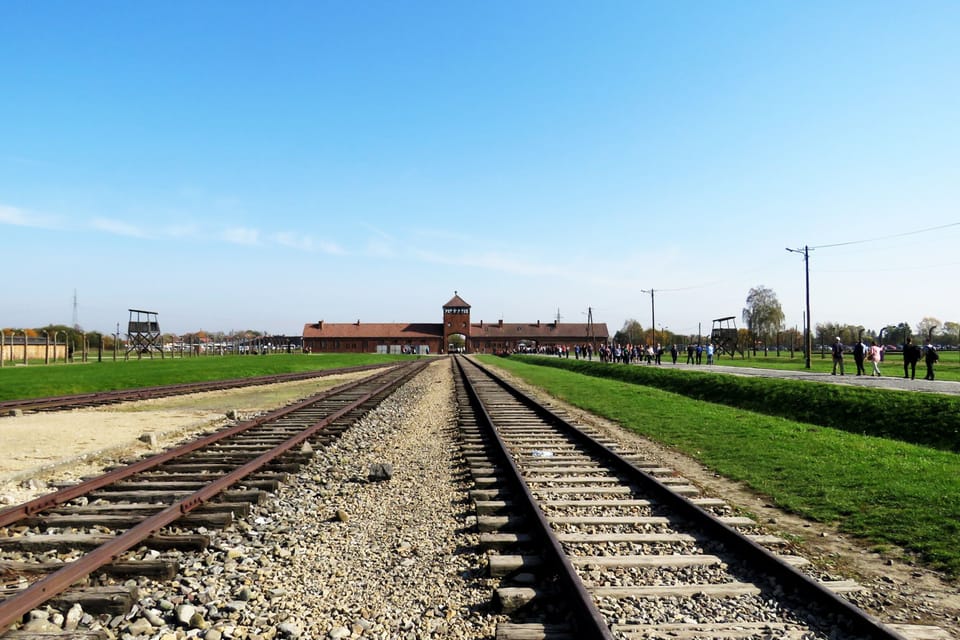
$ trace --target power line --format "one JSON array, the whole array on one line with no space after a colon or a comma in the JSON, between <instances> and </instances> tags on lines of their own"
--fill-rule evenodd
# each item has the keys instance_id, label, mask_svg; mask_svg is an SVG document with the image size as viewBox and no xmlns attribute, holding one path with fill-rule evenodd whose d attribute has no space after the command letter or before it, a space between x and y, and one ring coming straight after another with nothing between
<instances>
[{"instance_id":1,"label":"power line","mask_svg":"<svg viewBox=\"0 0 960 640\"><path fill-rule=\"evenodd\" d=\"M863 239L839 243L813 246L809 247L810 249L827 248L860 244L889 239L893 239L933 231L939 230L956 226L960 226L960 222L957 222L949 224L896 234L892 235L869 239Z\"/></svg>"},{"instance_id":2,"label":"power line","mask_svg":"<svg viewBox=\"0 0 960 640\"><path fill-rule=\"evenodd\" d=\"M800 254L804 257L805 275L805 287L806 305L804 337L805 341L806 368L811 368L812 326L812 320L810 312L810 288L809 275L810 271L809 258L809 252L814 249L847 246L897 238L945 229L951 227L960 226L960 222L947 224L870 239L864 239L845 242L814 246L805 246L801 249L785 248L788 252Z\"/></svg>"},{"instance_id":3,"label":"power line","mask_svg":"<svg viewBox=\"0 0 960 640\"><path fill-rule=\"evenodd\" d=\"M814 272L819 274L846 273L850 274L865 273L873 274L875 273L894 272L899 273L907 271L925 271L933 269L942 269L955 266L960 265L960 262L951 262L946 263L912 266L900 266L885 268L851 269L815 269Z\"/></svg>"},{"instance_id":4,"label":"power line","mask_svg":"<svg viewBox=\"0 0 960 640\"><path fill-rule=\"evenodd\" d=\"M810 247L804 246L802 251L798 249L785 248L788 252L802 254L804 258L805 274L805 281L806 309L804 319L805 323L804 334L805 368L811 369L811 352L812 348L811 331L812 326L810 312L809 257Z\"/></svg>"}]
</instances>

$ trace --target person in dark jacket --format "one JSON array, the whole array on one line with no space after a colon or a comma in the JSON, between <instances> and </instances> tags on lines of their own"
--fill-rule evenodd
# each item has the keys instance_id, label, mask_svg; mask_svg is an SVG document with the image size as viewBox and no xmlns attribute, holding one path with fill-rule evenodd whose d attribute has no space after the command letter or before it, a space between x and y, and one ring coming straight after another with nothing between
<instances>
[{"instance_id":1,"label":"person in dark jacket","mask_svg":"<svg viewBox=\"0 0 960 640\"><path fill-rule=\"evenodd\" d=\"M918 346L913 344L912 339L908 337L903 346L904 378L915 379L915 374L916 366L920 359L921 355L921 350Z\"/></svg>"},{"instance_id":2,"label":"person in dark jacket","mask_svg":"<svg viewBox=\"0 0 960 640\"><path fill-rule=\"evenodd\" d=\"M832 354L833 364L832 375L836 375L837 369L839 365L840 375L844 375L844 371L843 354L844 348L840 337L836 337L835 341L832 347Z\"/></svg>"},{"instance_id":3,"label":"person in dark jacket","mask_svg":"<svg viewBox=\"0 0 960 640\"><path fill-rule=\"evenodd\" d=\"M865 373L864 362L867 349L863 341L858 339L857 343L853 349L853 354L857 370L856 376L859 376Z\"/></svg>"},{"instance_id":4,"label":"person in dark jacket","mask_svg":"<svg viewBox=\"0 0 960 640\"><path fill-rule=\"evenodd\" d=\"M929 341L924 350L924 354L927 371L925 378L927 380L934 380L934 364L939 360L939 356L935 347L934 347Z\"/></svg>"}]
</instances>

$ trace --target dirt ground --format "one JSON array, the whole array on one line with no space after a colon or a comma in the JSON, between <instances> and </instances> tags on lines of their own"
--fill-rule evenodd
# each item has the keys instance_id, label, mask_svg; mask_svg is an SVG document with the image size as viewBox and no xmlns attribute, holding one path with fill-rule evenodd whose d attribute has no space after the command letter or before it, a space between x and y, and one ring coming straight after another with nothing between
<instances>
[{"instance_id":1,"label":"dirt ground","mask_svg":"<svg viewBox=\"0 0 960 640\"><path fill-rule=\"evenodd\" d=\"M243 389L228 390L59 412L46 412L0 417L0 507L20 503L47 492L56 484L73 482L82 477L98 473L102 468L118 461L155 453L190 437L215 430L231 422L226 413L233 411L244 419L369 374L355 373L346 375ZM155 447L139 439L144 434L153 434L156 443Z\"/></svg>"},{"instance_id":2,"label":"dirt ground","mask_svg":"<svg viewBox=\"0 0 960 640\"><path fill-rule=\"evenodd\" d=\"M0 510L6 505L17 504L50 491L52 486L98 473L104 466L154 452L197 434L211 431L228 423L227 411L236 411L244 419L365 374L347 376L130 403L102 408L0 417ZM877 594L858 604L888 622L937 625L960 640L960 585L937 574L911 565L907 554L893 549L884 555L872 552L862 543L839 534L834 527L803 520L773 507L765 498L715 474L685 456L638 438L653 457L702 488L705 494L721 498L741 510L756 517L770 533L776 533L794 542L798 552L838 579L856 579ZM614 424L567 406L568 413L583 423L616 430ZM138 439L149 432L156 436L156 448Z\"/></svg>"}]
</instances>

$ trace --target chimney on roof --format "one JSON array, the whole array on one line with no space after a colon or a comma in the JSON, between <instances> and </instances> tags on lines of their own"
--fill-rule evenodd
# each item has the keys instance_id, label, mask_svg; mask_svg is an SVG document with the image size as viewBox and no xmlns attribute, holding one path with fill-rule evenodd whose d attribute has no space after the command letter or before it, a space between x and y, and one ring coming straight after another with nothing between
<instances>
[{"instance_id":1,"label":"chimney on roof","mask_svg":"<svg viewBox=\"0 0 960 640\"><path fill-rule=\"evenodd\" d=\"M480 325L479 325L482 329L483 325L483 320L481 319L480 321Z\"/></svg>"},{"instance_id":2,"label":"chimney on roof","mask_svg":"<svg viewBox=\"0 0 960 640\"><path fill-rule=\"evenodd\" d=\"M501 328L502 328L503 324L503 322L502 318L498 320L498 327Z\"/></svg>"},{"instance_id":3,"label":"chimney on roof","mask_svg":"<svg viewBox=\"0 0 960 640\"><path fill-rule=\"evenodd\" d=\"M359 326L360 324L360 320L358 319L355 324L357 325L355 326Z\"/></svg>"},{"instance_id":4,"label":"chimney on roof","mask_svg":"<svg viewBox=\"0 0 960 640\"><path fill-rule=\"evenodd\" d=\"M324 321L322 320L321 320L317 323L317 327L321 330L323 329L323 325Z\"/></svg>"},{"instance_id":5,"label":"chimney on roof","mask_svg":"<svg viewBox=\"0 0 960 640\"><path fill-rule=\"evenodd\" d=\"M540 326L540 321L538 318L536 326L539 328Z\"/></svg>"}]
</instances>

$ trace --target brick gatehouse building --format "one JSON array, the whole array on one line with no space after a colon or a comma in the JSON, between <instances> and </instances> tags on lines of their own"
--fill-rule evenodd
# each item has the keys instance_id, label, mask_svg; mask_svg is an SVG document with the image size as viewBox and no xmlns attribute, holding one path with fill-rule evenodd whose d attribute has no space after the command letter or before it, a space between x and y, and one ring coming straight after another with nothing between
<instances>
[{"instance_id":1,"label":"brick gatehouse building","mask_svg":"<svg viewBox=\"0 0 960 640\"><path fill-rule=\"evenodd\" d=\"M330 323L322 321L306 324L303 331L303 349L310 353L327 352L380 353L424 353L437 354L448 353L454 345L462 344L466 353L496 353L528 349L564 347L593 344L594 348L607 342L609 334L605 323L540 323L505 323L501 320L494 323L471 323L470 306L456 293L442 308L442 323L364 323L359 320L354 323Z\"/></svg>"}]
</instances>

